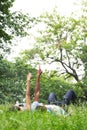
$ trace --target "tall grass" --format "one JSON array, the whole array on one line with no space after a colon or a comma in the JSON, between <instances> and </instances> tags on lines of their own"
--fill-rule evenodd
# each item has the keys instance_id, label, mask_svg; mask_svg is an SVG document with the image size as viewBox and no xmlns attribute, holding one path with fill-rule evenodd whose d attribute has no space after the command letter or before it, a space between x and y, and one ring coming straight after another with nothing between
<instances>
[{"instance_id":1,"label":"tall grass","mask_svg":"<svg viewBox=\"0 0 87 130\"><path fill-rule=\"evenodd\" d=\"M56 115L45 112L41 112L35 111L37 112L21 111L10 111L8 110L8 106L3 106L5 105L1 106L0 107L0 130L87 130L87 110L86 106L82 105L83 106L72 106L72 104L69 108L69 112L71 112L71 115L67 116L60 115Z\"/></svg>"}]
</instances>

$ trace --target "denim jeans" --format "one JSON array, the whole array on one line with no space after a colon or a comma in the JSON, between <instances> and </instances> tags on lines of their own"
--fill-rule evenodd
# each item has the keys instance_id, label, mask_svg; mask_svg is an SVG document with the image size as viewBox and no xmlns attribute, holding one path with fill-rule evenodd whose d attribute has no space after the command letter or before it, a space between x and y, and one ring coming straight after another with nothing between
<instances>
[{"instance_id":1,"label":"denim jeans","mask_svg":"<svg viewBox=\"0 0 87 130\"><path fill-rule=\"evenodd\" d=\"M69 105L71 103L75 103L75 102L77 98L77 97L74 91L72 90L68 90L65 95L64 95L62 100L58 101L56 96L54 92L51 92L49 95L48 100L48 104L51 104L60 105L60 106L64 104Z\"/></svg>"}]
</instances>

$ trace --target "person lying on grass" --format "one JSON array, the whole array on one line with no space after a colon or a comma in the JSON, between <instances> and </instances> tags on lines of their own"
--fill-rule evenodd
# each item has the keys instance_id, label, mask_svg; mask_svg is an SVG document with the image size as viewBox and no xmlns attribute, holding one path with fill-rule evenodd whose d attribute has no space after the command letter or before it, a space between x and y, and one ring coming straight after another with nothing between
<instances>
[{"instance_id":1,"label":"person lying on grass","mask_svg":"<svg viewBox=\"0 0 87 130\"><path fill-rule=\"evenodd\" d=\"M28 73L27 76L26 91L26 99L25 97L26 101L25 105L16 104L14 105L18 108L17 109L22 111L25 110L33 111L36 110L46 111L52 113L65 115L66 114L65 110L61 107L54 104L52 104L44 105L43 103L39 103L40 89L40 77L42 73L42 70L40 69L40 65L38 71L37 69L36 80L36 84L35 88L34 99L33 103L31 103L30 96L30 82L32 75L31 73Z\"/></svg>"}]
</instances>

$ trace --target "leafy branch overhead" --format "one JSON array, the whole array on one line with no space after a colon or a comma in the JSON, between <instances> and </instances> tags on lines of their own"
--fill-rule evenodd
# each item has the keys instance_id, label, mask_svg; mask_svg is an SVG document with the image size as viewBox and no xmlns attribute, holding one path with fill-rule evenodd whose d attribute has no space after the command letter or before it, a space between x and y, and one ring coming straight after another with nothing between
<instances>
[{"instance_id":1,"label":"leafy branch overhead","mask_svg":"<svg viewBox=\"0 0 87 130\"><path fill-rule=\"evenodd\" d=\"M29 35L28 30L33 26L33 22L35 19L36 18L31 18L28 14L24 14L20 12L11 12L10 8L14 5L13 4L14 0L4 0L6 1L1 0L0 3L0 51L1 49L0 54L1 56L2 54L2 53L11 51L10 50L10 44L12 47L12 39L16 36L24 36Z\"/></svg>"}]
</instances>

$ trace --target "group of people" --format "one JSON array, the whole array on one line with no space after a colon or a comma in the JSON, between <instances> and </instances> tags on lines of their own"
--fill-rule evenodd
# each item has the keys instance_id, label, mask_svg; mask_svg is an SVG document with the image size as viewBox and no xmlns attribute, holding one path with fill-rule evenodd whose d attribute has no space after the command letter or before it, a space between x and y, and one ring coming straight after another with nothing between
<instances>
[{"instance_id":1,"label":"group of people","mask_svg":"<svg viewBox=\"0 0 87 130\"><path fill-rule=\"evenodd\" d=\"M58 101L56 96L55 93L51 92L48 97L48 104L44 104L39 102L40 90L40 77L42 73L42 71L40 67L39 68L37 71L36 78L36 83L34 95L34 99L32 100L34 100L31 104L30 93L30 83L32 76L31 72L30 74L29 72L27 76L26 89L26 95L25 100L26 98L26 102L25 104L21 104L19 103L15 104L15 105L18 110L23 110L21 111L26 110L31 110L29 111L39 110L43 110L48 112L58 114L56 115L61 114L65 115L66 113L66 111L64 109L64 105L69 105L71 103L75 103L77 97L75 93L73 92L75 91L70 90L69 89L65 95L64 94L63 100L59 101Z\"/></svg>"}]
</instances>

